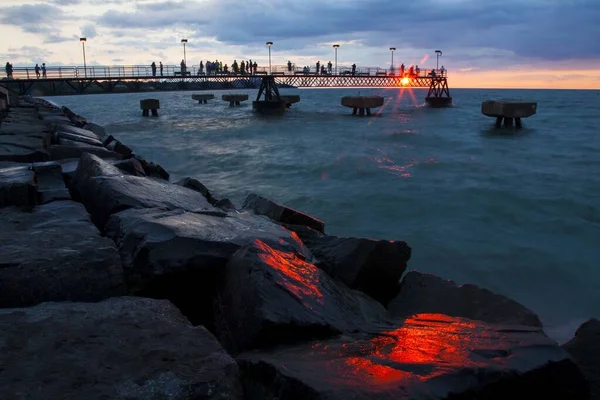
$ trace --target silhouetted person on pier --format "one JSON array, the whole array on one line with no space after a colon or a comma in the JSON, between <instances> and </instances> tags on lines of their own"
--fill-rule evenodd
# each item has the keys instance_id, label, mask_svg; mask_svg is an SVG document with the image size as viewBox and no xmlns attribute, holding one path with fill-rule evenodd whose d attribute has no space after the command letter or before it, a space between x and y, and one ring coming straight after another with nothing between
<instances>
[{"instance_id":1,"label":"silhouetted person on pier","mask_svg":"<svg viewBox=\"0 0 600 400\"><path fill-rule=\"evenodd\" d=\"M182 59L180 64L181 70L181 75L184 76L186 75L186 65L184 60Z\"/></svg>"},{"instance_id":2,"label":"silhouetted person on pier","mask_svg":"<svg viewBox=\"0 0 600 400\"><path fill-rule=\"evenodd\" d=\"M257 70L257 65L256 60L253 64L253 69L255 75Z\"/></svg>"},{"instance_id":3,"label":"silhouetted person on pier","mask_svg":"<svg viewBox=\"0 0 600 400\"><path fill-rule=\"evenodd\" d=\"M41 66L42 74L42 78L47 78L47 75L45 63L42 63L42 68Z\"/></svg>"},{"instance_id":4,"label":"silhouetted person on pier","mask_svg":"<svg viewBox=\"0 0 600 400\"><path fill-rule=\"evenodd\" d=\"M324 75L325 75L326 71L326 69L324 65L322 65L321 68L321 74Z\"/></svg>"},{"instance_id":5,"label":"silhouetted person on pier","mask_svg":"<svg viewBox=\"0 0 600 400\"><path fill-rule=\"evenodd\" d=\"M353 63L352 68L352 75L355 75L356 73L356 65L357 64Z\"/></svg>"},{"instance_id":6,"label":"silhouetted person on pier","mask_svg":"<svg viewBox=\"0 0 600 400\"><path fill-rule=\"evenodd\" d=\"M246 64L243 60L240 65L240 68L241 74L245 74Z\"/></svg>"},{"instance_id":7,"label":"silhouetted person on pier","mask_svg":"<svg viewBox=\"0 0 600 400\"><path fill-rule=\"evenodd\" d=\"M415 73L417 77L420 75L420 69L417 64L415 67Z\"/></svg>"},{"instance_id":8,"label":"silhouetted person on pier","mask_svg":"<svg viewBox=\"0 0 600 400\"><path fill-rule=\"evenodd\" d=\"M442 64L442 66L440 70L440 71L442 78L445 74L446 70Z\"/></svg>"},{"instance_id":9,"label":"silhouetted person on pier","mask_svg":"<svg viewBox=\"0 0 600 400\"><path fill-rule=\"evenodd\" d=\"M199 69L198 73L199 75L204 73L204 65L202 60L199 65Z\"/></svg>"},{"instance_id":10,"label":"silhouetted person on pier","mask_svg":"<svg viewBox=\"0 0 600 400\"><path fill-rule=\"evenodd\" d=\"M319 74L320 68L320 61L317 61L316 66L316 74Z\"/></svg>"},{"instance_id":11,"label":"silhouetted person on pier","mask_svg":"<svg viewBox=\"0 0 600 400\"><path fill-rule=\"evenodd\" d=\"M159 62L160 71L160 75L163 76L163 66L162 62Z\"/></svg>"},{"instance_id":12,"label":"silhouetted person on pier","mask_svg":"<svg viewBox=\"0 0 600 400\"><path fill-rule=\"evenodd\" d=\"M157 66L156 66L155 62L152 62L151 67L152 72L152 76L155 77L156 75Z\"/></svg>"},{"instance_id":13,"label":"silhouetted person on pier","mask_svg":"<svg viewBox=\"0 0 600 400\"><path fill-rule=\"evenodd\" d=\"M218 63L218 68L219 72L222 72L223 70L223 64L220 60Z\"/></svg>"},{"instance_id":14,"label":"silhouetted person on pier","mask_svg":"<svg viewBox=\"0 0 600 400\"><path fill-rule=\"evenodd\" d=\"M226 63L223 68L223 72L226 74L228 74L228 66Z\"/></svg>"},{"instance_id":15,"label":"silhouetted person on pier","mask_svg":"<svg viewBox=\"0 0 600 400\"><path fill-rule=\"evenodd\" d=\"M6 74L7 78L12 78L12 65L8 62L6 62L5 69Z\"/></svg>"},{"instance_id":16,"label":"silhouetted person on pier","mask_svg":"<svg viewBox=\"0 0 600 400\"><path fill-rule=\"evenodd\" d=\"M287 64L288 72L292 72L292 64L290 60L288 60Z\"/></svg>"},{"instance_id":17,"label":"silhouetted person on pier","mask_svg":"<svg viewBox=\"0 0 600 400\"><path fill-rule=\"evenodd\" d=\"M327 65L327 69L329 74L332 74L332 64L330 60Z\"/></svg>"},{"instance_id":18,"label":"silhouetted person on pier","mask_svg":"<svg viewBox=\"0 0 600 400\"><path fill-rule=\"evenodd\" d=\"M403 77L404 77L405 69L405 65L403 64L401 64L400 69L400 76Z\"/></svg>"},{"instance_id":19,"label":"silhouetted person on pier","mask_svg":"<svg viewBox=\"0 0 600 400\"><path fill-rule=\"evenodd\" d=\"M36 62L35 69L35 73L37 78L39 79L40 77L40 68L38 64Z\"/></svg>"}]
</instances>

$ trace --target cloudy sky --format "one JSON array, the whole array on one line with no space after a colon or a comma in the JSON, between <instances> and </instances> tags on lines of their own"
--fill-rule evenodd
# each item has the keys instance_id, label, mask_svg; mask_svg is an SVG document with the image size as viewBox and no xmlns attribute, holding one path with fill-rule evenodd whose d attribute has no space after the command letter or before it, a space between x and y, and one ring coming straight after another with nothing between
<instances>
[{"instance_id":1,"label":"cloudy sky","mask_svg":"<svg viewBox=\"0 0 600 400\"><path fill-rule=\"evenodd\" d=\"M153 61L176 65L184 56L180 39L188 38L187 53L188 65L216 59L229 63L234 60L252 59L261 64L269 63L265 41L273 41L273 64L282 64L290 60L298 65L313 65L317 61L326 62L334 58L332 44L339 44L338 65L349 65L390 67L391 57L389 47L396 47L394 63L417 64L423 68L436 67L435 49L444 51L440 62L449 70L452 87L519 87L600 88L600 0L310 0L0 0L0 62L10 61L16 66L45 62L49 66L83 64L80 36L87 36L86 51L88 65L148 64Z\"/></svg>"}]
</instances>

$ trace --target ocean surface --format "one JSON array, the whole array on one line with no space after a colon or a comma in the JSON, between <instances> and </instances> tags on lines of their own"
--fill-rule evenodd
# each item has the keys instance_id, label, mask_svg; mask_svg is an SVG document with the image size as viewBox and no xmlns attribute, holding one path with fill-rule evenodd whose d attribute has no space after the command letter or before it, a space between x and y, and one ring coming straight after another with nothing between
<instances>
[{"instance_id":1,"label":"ocean surface","mask_svg":"<svg viewBox=\"0 0 600 400\"><path fill-rule=\"evenodd\" d=\"M229 91L214 91L216 99L201 105L191 99L192 92L173 92L93 95L48 98L100 124L141 155L164 166L174 181L187 175L196 178L240 207L246 195L252 191L324 219L329 234L408 241L414 252L408 268L431 273L463 283L472 283L512 297L539 314L549 335L561 342L570 338L579 324L591 316L600 317L600 132L598 126L600 91L508 90L452 90L455 106L447 109L431 109L423 106L426 90L372 89L284 89L281 94L300 94L301 100L282 117L261 117L252 113L250 101L233 108L219 98ZM495 98L528 99L538 101L538 114L524 121L524 129L494 129L494 120L480 114L481 101ZM351 110L340 106L342 96L376 94L383 95L387 101L374 118L351 117ZM138 100L145 98L160 99L160 118L142 118ZM257 90L239 91L254 98Z\"/></svg>"}]
</instances>

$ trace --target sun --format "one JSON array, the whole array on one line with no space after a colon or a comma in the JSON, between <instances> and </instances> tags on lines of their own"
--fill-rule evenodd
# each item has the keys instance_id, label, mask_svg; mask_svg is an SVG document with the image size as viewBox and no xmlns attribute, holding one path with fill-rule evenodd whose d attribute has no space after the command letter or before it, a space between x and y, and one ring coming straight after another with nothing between
<instances>
[{"instance_id":1,"label":"sun","mask_svg":"<svg viewBox=\"0 0 600 400\"><path fill-rule=\"evenodd\" d=\"M405 86L409 84L409 79L405 77L401 79L401 83L404 87Z\"/></svg>"}]
</instances>

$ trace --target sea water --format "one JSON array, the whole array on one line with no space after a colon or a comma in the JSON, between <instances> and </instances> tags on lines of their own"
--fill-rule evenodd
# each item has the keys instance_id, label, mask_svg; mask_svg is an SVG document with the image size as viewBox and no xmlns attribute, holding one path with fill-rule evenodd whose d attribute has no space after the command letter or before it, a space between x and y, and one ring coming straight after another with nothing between
<instances>
[{"instance_id":1,"label":"sea water","mask_svg":"<svg viewBox=\"0 0 600 400\"><path fill-rule=\"evenodd\" d=\"M452 90L454 108L432 109L423 106L426 91L419 89L283 89L281 94L299 94L302 99L282 116L263 117L252 113L250 100L239 107L231 107L220 99L228 91L214 91L215 99L201 105L191 99L192 92L133 93L58 97L49 98L99 124L146 159L160 163L174 180L190 175L240 207L247 193L256 193L304 211L325 221L328 234L408 241L414 252L408 268L435 274L462 283L474 283L517 300L539 314L549 334L560 342L567 340L582 321L590 317L600 317L600 131L598 127L600 91L508 90ZM523 121L523 129L495 129L493 120L480 114L481 101L495 97L538 101L538 114ZM351 110L340 106L342 96L380 94L386 103L370 117L352 117ZM160 99L160 118L142 118L138 100L145 98ZM252 101L257 91L234 91L249 94Z\"/></svg>"}]
</instances>

